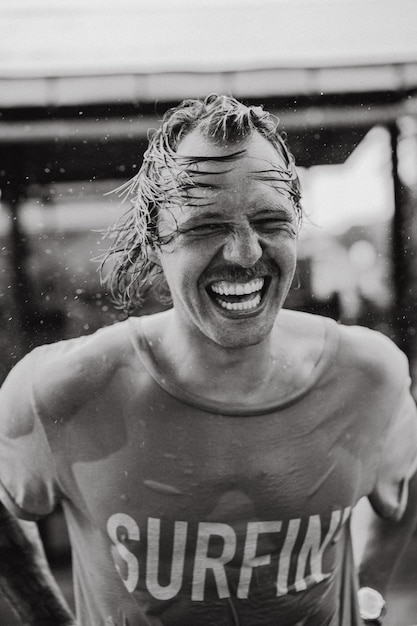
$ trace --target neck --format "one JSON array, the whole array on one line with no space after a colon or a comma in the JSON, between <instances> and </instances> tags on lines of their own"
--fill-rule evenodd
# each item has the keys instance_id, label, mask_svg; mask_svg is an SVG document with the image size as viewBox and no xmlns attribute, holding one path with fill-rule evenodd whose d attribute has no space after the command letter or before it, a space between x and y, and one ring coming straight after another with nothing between
<instances>
[{"instance_id":1,"label":"neck","mask_svg":"<svg viewBox=\"0 0 417 626\"><path fill-rule=\"evenodd\" d=\"M155 357L168 373L178 384L192 392L211 398L228 402L256 401L264 399L271 391L270 379L276 376L277 368L282 368L284 373L287 367L288 356L285 346L280 347L277 332L271 333L260 344L235 348L229 348L219 345L202 335L197 335L183 328L176 317L172 309L159 326L158 335L153 342ZM287 390L283 377L283 392ZM272 389L276 394L276 386Z\"/></svg>"}]
</instances>

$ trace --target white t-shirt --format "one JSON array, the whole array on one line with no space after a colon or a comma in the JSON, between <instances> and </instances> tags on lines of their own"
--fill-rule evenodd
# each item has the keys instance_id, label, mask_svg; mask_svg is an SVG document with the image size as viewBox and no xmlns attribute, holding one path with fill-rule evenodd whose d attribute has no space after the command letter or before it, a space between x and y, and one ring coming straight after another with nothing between
<instances>
[{"instance_id":1,"label":"white t-shirt","mask_svg":"<svg viewBox=\"0 0 417 626\"><path fill-rule=\"evenodd\" d=\"M253 408L203 401L173 384L159 370L143 331L141 318L133 318L91 335L37 348L14 368L0 391L0 490L3 503L21 518L36 519L51 512L58 501L62 502L71 539L78 620L84 626L275 626L279 624L303 626L336 626L359 623L354 598L350 609L345 602L356 581L349 550L349 516L361 496L368 496L377 513L392 518L400 517L406 505L407 482L417 467L417 425L415 405L410 395L407 359L390 341L378 333L358 327L345 327L323 317L326 333L323 353L309 379L287 399Z\"/></svg>"}]
</instances>

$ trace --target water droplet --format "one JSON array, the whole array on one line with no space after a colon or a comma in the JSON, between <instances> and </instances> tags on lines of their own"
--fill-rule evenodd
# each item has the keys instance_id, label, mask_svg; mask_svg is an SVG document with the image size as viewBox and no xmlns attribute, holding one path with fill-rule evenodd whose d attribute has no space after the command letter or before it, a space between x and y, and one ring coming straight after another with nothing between
<instances>
[{"instance_id":1,"label":"water droplet","mask_svg":"<svg viewBox=\"0 0 417 626\"><path fill-rule=\"evenodd\" d=\"M149 488L157 492L162 493L169 495L183 495L176 487L162 483L152 480L143 480L143 484Z\"/></svg>"}]
</instances>

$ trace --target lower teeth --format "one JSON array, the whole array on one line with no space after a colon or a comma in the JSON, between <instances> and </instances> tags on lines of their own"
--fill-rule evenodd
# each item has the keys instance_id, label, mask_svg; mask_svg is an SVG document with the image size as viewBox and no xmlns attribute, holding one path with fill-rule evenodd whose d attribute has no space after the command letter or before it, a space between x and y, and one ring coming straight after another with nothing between
<instances>
[{"instance_id":1,"label":"lower teeth","mask_svg":"<svg viewBox=\"0 0 417 626\"><path fill-rule=\"evenodd\" d=\"M256 308L260 304L261 300L261 296L259 293L256 297L248 301L240 302L227 302L219 298L216 299L222 308L232 311L237 311L250 310Z\"/></svg>"}]
</instances>

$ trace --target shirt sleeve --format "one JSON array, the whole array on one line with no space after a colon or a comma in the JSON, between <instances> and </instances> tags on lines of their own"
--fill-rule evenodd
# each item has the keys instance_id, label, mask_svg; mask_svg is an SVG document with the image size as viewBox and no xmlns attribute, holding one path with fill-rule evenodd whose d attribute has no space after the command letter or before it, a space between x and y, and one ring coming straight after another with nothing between
<instances>
[{"instance_id":1,"label":"shirt sleeve","mask_svg":"<svg viewBox=\"0 0 417 626\"><path fill-rule=\"evenodd\" d=\"M408 495L408 483L417 470L417 417L416 404L409 390L409 383L403 390L396 411L385 434L383 446L382 446L377 479L373 490L369 497L371 504L376 512L383 517L395 520L399 520L402 516L407 505Z\"/></svg>"},{"instance_id":2,"label":"shirt sleeve","mask_svg":"<svg viewBox=\"0 0 417 626\"><path fill-rule=\"evenodd\" d=\"M35 520L51 512L55 506L59 495L58 483L52 455L44 429L33 399L32 376L38 365L39 349L36 349L21 360L9 374L0 390L0 498L5 506L18 517L29 520Z\"/></svg>"}]
</instances>

